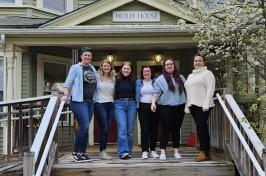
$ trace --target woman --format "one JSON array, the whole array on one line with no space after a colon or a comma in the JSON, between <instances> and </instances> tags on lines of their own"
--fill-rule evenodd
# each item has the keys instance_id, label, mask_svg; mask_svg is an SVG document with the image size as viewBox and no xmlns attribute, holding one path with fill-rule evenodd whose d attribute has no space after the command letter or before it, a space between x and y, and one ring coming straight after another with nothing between
<instances>
[{"instance_id":1,"label":"woman","mask_svg":"<svg viewBox=\"0 0 266 176\"><path fill-rule=\"evenodd\" d=\"M97 83L98 79L96 70L90 63L92 59L92 52L91 48L87 47L83 47L81 50L81 62L71 66L68 75L64 84L64 94L61 98L61 100L66 102L69 97L70 103L70 108L74 114L74 115L78 122L79 126L78 130L76 134L75 142L74 147L74 152L72 153L72 157L75 162L80 162L91 161L89 157L87 156L86 151L87 146L88 142L88 130L91 119L94 112L94 101L97 101Z\"/></svg>"},{"instance_id":2,"label":"woman","mask_svg":"<svg viewBox=\"0 0 266 176\"><path fill-rule=\"evenodd\" d=\"M155 150L157 141L158 127L158 121L159 123L158 117L156 113L151 111L151 105L153 93L153 86L155 81L153 69L149 66L142 66L141 71L141 79L136 81L136 97L138 112L138 116L140 124L141 130L141 139L142 155L142 159L148 159L149 149L150 147L150 157L154 158L158 158L159 156Z\"/></svg>"},{"instance_id":3,"label":"woman","mask_svg":"<svg viewBox=\"0 0 266 176\"><path fill-rule=\"evenodd\" d=\"M212 107L214 107L213 96L215 89L215 78L212 72L208 70L205 64L205 57L197 53L194 58L194 69L190 75L189 75L185 84L186 92L187 94L186 113L190 111L193 118L196 124L197 135L198 135L200 146L200 152L199 156L195 159L197 162L211 159L210 154L210 137L208 127L208 120Z\"/></svg>"},{"instance_id":4,"label":"woman","mask_svg":"<svg viewBox=\"0 0 266 176\"><path fill-rule=\"evenodd\" d=\"M99 144L100 150L100 154L99 158L109 160L114 158L110 156L106 153L106 149L108 137L108 132L110 125L111 125L114 114L114 91L115 81L114 74L115 76L115 71L110 61L106 60L103 60L98 71L98 78L99 76L98 85L98 101L94 104L96 117L100 126L100 140Z\"/></svg>"},{"instance_id":5,"label":"woman","mask_svg":"<svg viewBox=\"0 0 266 176\"><path fill-rule=\"evenodd\" d=\"M184 112L186 100L184 86L185 79L179 72L172 58L167 58L163 63L163 75L159 76L155 82L154 87L154 91L151 108L152 111L155 112L157 111L161 124L162 132L161 130L160 145L161 152L160 156L160 160L166 160L166 156L165 153L168 140L170 132L172 132L172 140L174 151L174 158L177 159L182 158L178 151L179 147L180 137L180 130L183 120L184 116ZM159 104L156 107L156 101Z\"/></svg>"},{"instance_id":6,"label":"woman","mask_svg":"<svg viewBox=\"0 0 266 176\"><path fill-rule=\"evenodd\" d=\"M133 75L133 70L132 66L130 62L124 62L117 77L116 76L115 95L115 116L117 124L118 132L118 154L121 159L127 159L131 157L133 146L133 140L134 124L136 116L137 108L136 110L135 89L135 81L136 81Z\"/></svg>"}]
</instances>

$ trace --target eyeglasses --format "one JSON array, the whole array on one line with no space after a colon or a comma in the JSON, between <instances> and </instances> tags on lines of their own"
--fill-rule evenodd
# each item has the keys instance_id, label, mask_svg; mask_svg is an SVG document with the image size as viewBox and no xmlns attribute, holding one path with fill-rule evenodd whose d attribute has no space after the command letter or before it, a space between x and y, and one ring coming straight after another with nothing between
<instances>
[{"instance_id":1,"label":"eyeglasses","mask_svg":"<svg viewBox=\"0 0 266 176\"><path fill-rule=\"evenodd\" d=\"M175 65L172 63L168 63L170 64L165 64L166 67Z\"/></svg>"}]
</instances>

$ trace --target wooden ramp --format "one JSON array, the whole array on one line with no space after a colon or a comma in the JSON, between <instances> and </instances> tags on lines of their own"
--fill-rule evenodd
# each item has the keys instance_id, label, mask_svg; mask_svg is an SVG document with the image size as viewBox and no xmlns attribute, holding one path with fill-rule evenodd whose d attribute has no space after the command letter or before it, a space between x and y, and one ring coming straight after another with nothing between
<instances>
[{"instance_id":1,"label":"wooden ramp","mask_svg":"<svg viewBox=\"0 0 266 176\"><path fill-rule=\"evenodd\" d=\"M204 162L196 162L194 161L199 152L195 150L195 147L184 147L180 149L180 153L183 158L181 159L173 159L173 149L169 148L166 153L167 159L166 161L161 161L157 159L150 158L146 160L141 160L141 152L139 148L135 148L131 159L126 160L122 160L118 158L116 152L107 152L115 158L112 160L99 160L98 158L99 152L88 153L93 162L81 163L75 163L70 156L70 154L63 154L59 159L59 164L54 165L52 171L51 175L56 176L68 176L72 175L85 176L89 175L91 176L112 175L116 176L129 175L141 175L146 176L151 175L178 176L176 175L185 176L191 176L195 175L200 176L231 176L235 175L234 165L231 163L217 157L213 154L212 160Z\"/></svg>"}]
</instances>

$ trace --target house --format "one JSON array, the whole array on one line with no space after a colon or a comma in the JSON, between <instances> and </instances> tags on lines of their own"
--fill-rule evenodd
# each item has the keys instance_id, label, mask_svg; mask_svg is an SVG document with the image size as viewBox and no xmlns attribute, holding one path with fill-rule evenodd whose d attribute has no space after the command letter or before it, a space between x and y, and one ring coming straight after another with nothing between
<instances>
[{"instance_id":1,"label":"house","mask_svg":"<svg viewBox=\"0 0 266 176\"><path fill-rule=\"evenodd\" d=\"M79 49L84 46L90 46L93 50L93 57L92 64L97 68L102 60L106 58L108 53L112 56L114 65L117 71L124 61L130 61L133 63L135 75L140 78L140 69L141 65L152 65L158 76L161 72L162 60L155 60L155 54L163 59L170 57L174 59L181 73L186 78L193 68L193 57L197 50L197 42L192 39L193 35L182 30L177 24L177 19L182 18L193 23L193 19L183 16L172 6L168 0L49 0L0 0L0 32L1 36L0 53L0 101L32 97L45 95L50 93L51 89L56 88L60 90L68 72L70 66L79 61ZM186 143L190 134L195 129L190 115L187 113L182 126L182 136L181 143ZM94 135L99 125L94 125L95 121L92 121L89 136L89 140L90 146L97 142L98 138ZM140 128L136 122L136 131L135 142L140 144ZM117 142L115 137L108 142Z\"/></svg>"}]
</instances>

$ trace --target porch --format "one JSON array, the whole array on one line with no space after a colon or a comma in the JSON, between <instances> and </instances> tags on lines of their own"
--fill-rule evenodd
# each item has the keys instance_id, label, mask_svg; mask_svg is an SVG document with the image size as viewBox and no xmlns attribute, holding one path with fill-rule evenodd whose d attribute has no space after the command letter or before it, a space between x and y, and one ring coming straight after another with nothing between
<instances>
[{"instance_id":1,"label":"porch","mask_svg":"<svg viewBox=\"0 0 266 176\"><path fill-rule=\"evenodd\" d=\"M117 149L116 144L111 145L108 145L107 150L110 155L115 158L112 160L99 160L98 157L99 154L98 149L98 145L89 146L87 150L92 162L82 163L76 163L71 159L70 155L72 151L72 146L59 148L58 163L53 166L51 173L52 176L69 176L73 175L84 176L88 175L95 176L108 175L112 176L133 175L149 175L186 176L196 175L203 176L209 175L214 176L235 176L235 167L233 163L224 160L222 151L211 150L212 160L204 162L194 162L195 158L199 153L195 146L181 145L180 152L182 159L173 159L173 150L169 144L169 146L166 153L167 159L166 161L161 161L157 159L150 158L146 160L141 160L141 150L140 146L134 146L133 150L132 159L124 160L119 159L116 153ZM12 162L0 162L0 175L13 176L18 176L23 175L23 164L22 160L17 161L13 160ZM157 146L157 150L159 153L159 149Z\"/></svg>"},{"instance_id":2,"label":"porch","mask_svg":"<svg viewBox=\"0 0 266 176\"><path fill-rule=\"evenodd\" d=\"M0 106L7 106L7 113L2 113L2 121L6 121L7 125L7 142L6 146L7 152L4 156L4 160L0 164L0 174L7 175L21 175L23 170L23 175L27 176L32 175L67 175L67 172L94 175L103 175L107 174L120 175L146 175L158 173L158 175L231 175L235 175L236 170L238 175L259 176L265 176L265 166L266 156L265 147L247 121L243 121L244 116L232 96L225 90L222 90L222 97L216 93L216 105L211 114L209 121L209 125L211 137L211 150L212 160L204 162L195 162L194 159L198 154L197 145L192 147L183 145L180 149L180 153L183 158L179 160L175 160L171 155L173 155L171 145L167 149L167 160L163 162L155 159L141 160L141 149L137 146L134 147L133 158L126 160L122 160L117 157L116 150L116 145L108 147L108 151L114 158L114 160L108 161L98 160L98 145L88 147L89 156L94 160L89 163L75 163L71 160L70 155L72 147L63 148L59 147L58 132L59 127L58 125L60 117L72 112L62 111L64 106L64 102L58 103L59 95L55 92L50 96L44 96L26 99L14 100L7 102L0 102ZM11 130L13 129L12 124L14 120L19 120L18 127L22 127L22 121L26 119L29 120L29 132L27 135L28 141L27 145L30 149L23 150L25 140L23 140L23 127L19 128L17 144L13 141ZM18 154L15 155L11 150L14 145L18 146ZM30 105L28 111L22 108L25 103ZM18 103L19 110L15 111L11 109ZM33 123L35 118L39 119L38 123ZM34 132L37 125L39 131ZM36 115L34 110L39 110ZM38 109L35 105L41 106Z\"/></svg>"}]
</instances>

